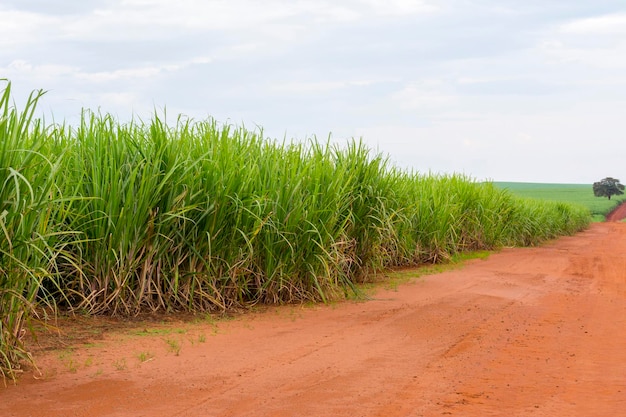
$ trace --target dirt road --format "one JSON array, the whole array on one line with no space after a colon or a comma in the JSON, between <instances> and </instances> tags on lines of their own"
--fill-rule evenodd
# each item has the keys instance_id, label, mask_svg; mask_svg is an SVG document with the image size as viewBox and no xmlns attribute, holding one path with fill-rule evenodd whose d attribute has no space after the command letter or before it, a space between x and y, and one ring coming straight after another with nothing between
<instances>
[{"instance_id":1,"label":"dirt road","mask_svg":"<svg viewBox=\"0 0 626 417\"><path fill-rule=\"evenodd\" d=\"M606 220L609 221L620 221L625 218L626 218L626 203L623 203L618 206L606 216Z\"/></svg>"},{"instance_id":2,"label":"dirt road","mask_svg":"<svg viewBox=\"0 0 626 417\"><path fill-rule=\"evenodd\" d=\"M227 321L171 324L139 331L115 331L89 345L39 356L44 379L37 381L25 374L18 385L0 389L0 416L38 416L352 416L623 416L626 409L626 223L598 223L576 236L563 238L538 248L506 249L483 260L473 260L459 270L423 277L393 289L377 291L369 302L347 302L324 306L273 308Z\"/></svg>"}]
</instances>

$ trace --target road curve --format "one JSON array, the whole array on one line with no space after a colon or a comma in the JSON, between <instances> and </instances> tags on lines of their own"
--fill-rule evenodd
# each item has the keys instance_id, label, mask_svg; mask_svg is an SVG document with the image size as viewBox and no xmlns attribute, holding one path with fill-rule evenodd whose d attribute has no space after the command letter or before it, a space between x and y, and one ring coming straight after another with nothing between
<instances>
[{"instance_id":1,"label":"road curve","mask_svg":"<svg viewBox=\"0 0 626 417\"><path fill-rule=\"evenodd\" d=\"M622 203L613 210L606 216L606 221L620 221L626 218L626 203Z\"/></svg>"}]
</instances>

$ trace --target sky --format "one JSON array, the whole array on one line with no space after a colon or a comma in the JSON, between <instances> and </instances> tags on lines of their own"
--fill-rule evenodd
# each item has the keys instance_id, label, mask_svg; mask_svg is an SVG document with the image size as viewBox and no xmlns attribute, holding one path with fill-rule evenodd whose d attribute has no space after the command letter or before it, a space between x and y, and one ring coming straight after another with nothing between
<instances>
[{"instance_id":1,"label":"sky","mask_svg":"<svg viewBox=\"0 0 626 417\"><path fill-rule=\"evenodd\" d=\"M83 108L113 114L120 122L166 114L168 122L180 114L200 121L211 117L221 123L261 130L265 138L304 140L311 138L343 144L352 138L361 139L375 153L382 153L394 166L426 174L462 174L476 180L590 184L605 177L626 178L626 3L620 0L178 0L3 0L0 4L0 77L11 81L14 101L18 109L32 90L46 90L37 110L48 121L76 124Z\"/></svg>"}]
</instances>

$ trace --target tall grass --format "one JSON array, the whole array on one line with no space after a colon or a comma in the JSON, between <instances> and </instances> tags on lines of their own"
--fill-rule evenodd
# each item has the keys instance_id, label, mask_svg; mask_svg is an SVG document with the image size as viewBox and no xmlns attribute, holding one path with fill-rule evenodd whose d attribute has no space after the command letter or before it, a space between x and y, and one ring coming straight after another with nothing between
<instances>
[{"instance_id":1,"label":"tall grass","mask_svg":"<svg viewBox=\"0 0 626 417\"><path fill-rule=\"evenodd\" d=\"M36 104L43 93L37 91L31 94L23 111L19 112L10 105L10 83L0 95L0 375L12 377L19 371L21 362L31 360L23 341L25 329L36 314L35 308L42 303L53 305L48 293L42 290L43 281L54 282L55 259L61 252L61 247L55 247L58 241L55 226L56 211L60 200L55 181L59 166L55 155L46 155L44 151L48 133L41 120L33 120Z\"/></svg>"},{"instance_id":2,"label":"tall grass","mask_svg":"<svg viewBox=\"0 0 626 417\"><path fill-rule=\"evenodd\" d=\"M9 105L9 87L3 92L2 145L0 156L1 191L0 298L2 320L0 368L9 373L28 355L20 339L24 321L36 314L42 302L66 309L93 314L131 315L143 311L197 311L220 310L257 303L279 303L303 300L327 301L353 290L356 283L368 280L375 272L385 268L443 261L460 252L494 248L504 245L527 245L586 227L590 213L573 206L522 200L490 184L479 184L462 175L426 176L394 168L381 154L373 154L358 140L339 146L312 140L306 143L282 143L263 138L263 132L219 124L213 120L195 121L180 117L171 125L157 115L148 123L138 121L122 124L109 115L85 111L78 127L50 126L32 118L36 94L21 114Z\"/></svg>"}]
</instances>

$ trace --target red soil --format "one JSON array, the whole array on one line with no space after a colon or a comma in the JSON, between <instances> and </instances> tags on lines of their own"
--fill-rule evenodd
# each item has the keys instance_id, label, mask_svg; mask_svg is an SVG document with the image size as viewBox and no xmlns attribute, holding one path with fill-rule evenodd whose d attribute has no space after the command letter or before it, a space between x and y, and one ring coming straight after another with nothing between
<instances>
[{"instance_id":1,"label":"red soil","mask_svg":"<svg viewBox=\"0 0 626 417\"><path fill-rule=\"evenodd\" d=\"M43 379L24 374L16 385L0 388L0 416L119 416L385 416L618 416L626 411L626 223L598 223L576 236L562 238L538 248L505 249L484 260L472 260L460 269L413 280L394 289L378 289L368 302L343 302L325 306L290 306L267 309L219 322L174 322L161 326L144 324L153 331L140 335L116 326L90 345L80 344L73 350L38 352Z\"/></svg>"},{"instance_id":2,"label":"red soil","mask_svg":"<svg viewBox=\"0 0 626 417\"><path fill-rule=\"evenodd\" d=\"M609 221L620 221L625 218L626 218L626 203L622 203L606 216L606 220Z\"/></svg>"}]
</instances>

